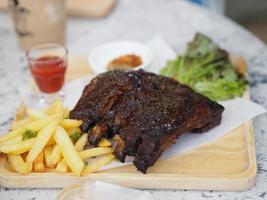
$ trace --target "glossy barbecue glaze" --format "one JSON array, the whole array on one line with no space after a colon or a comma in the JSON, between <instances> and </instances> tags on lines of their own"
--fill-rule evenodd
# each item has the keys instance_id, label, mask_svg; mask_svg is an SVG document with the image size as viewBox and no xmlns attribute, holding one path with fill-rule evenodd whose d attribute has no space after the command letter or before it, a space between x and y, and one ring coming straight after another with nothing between
<instances>
[{"instance_id":1,"label":"glossy barbecue glaze","mask_svg":"<svg viewBox=\"0 0 267 200\"><path fill-rule=\"evenodd\" d=\"M141 70L137 71L125 72L116 70L104 73L93 79L91 83L86 86L80 99L71 114L72 118L84 120L82 126L83 131L88 132L89 141L93 144L97 144L102 137L111 137L118 133L121 139L115 150L116 157L123 162L126 156L135 156L134 165L141 171L145 173L148 167L153 165L165 149L175 142L180 135L187 132L200 132L205 131L219 124L221 119L221 115L224 109L221 105L201 95L194 92L188 87L179 83L175 80L150 73Z\"/></svg>"}]
</instances>

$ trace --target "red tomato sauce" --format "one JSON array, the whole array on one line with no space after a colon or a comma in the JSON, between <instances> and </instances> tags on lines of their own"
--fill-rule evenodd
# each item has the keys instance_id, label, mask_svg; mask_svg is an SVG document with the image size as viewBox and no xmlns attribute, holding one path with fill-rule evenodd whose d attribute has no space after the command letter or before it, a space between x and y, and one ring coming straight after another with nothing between
<instances>
[{"instance_id":1,"label":"red tomato sauce","mask_svg":"<svg viewBox=\"0 0 267 200\"><path fill-rule=\"evenodd\" d=\"M59 57L55 56L44 56L37 59L37 60L30 63L30 69L33 76L40 90L41 91L45 93L53 93L58 91L62 88L64 81L64 77L67 66L66 61L63 59Z\"/></svg>"}]
</instances>

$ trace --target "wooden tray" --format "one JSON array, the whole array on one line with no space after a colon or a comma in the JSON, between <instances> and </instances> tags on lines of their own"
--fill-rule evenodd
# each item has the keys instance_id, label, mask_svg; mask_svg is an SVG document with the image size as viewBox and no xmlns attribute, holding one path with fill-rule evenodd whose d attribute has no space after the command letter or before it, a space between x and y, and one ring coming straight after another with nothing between
<instances>
[{"instance_id":1,"label":"wooden tray","mask_svg":"<svg viewBox=\"0 0 267 200\"><path fill-rule=\"evenodd\" d=\"M66 6L68 14L71 15L87 17L103 17L109 14L109 13L112 9L114 6L116 2L116 0L66 0ZM8 8L8 0L0 0L0 10L7 10Z\"/></svg>"},{"instance_id":2,"label":"wooden tray","mask_svg":"<svg viewBox=\"0 0 267 200\"><path fill-rule=\"evenodd\" d=\"M83 184L78 184L80 183L76 184L75 184L67 187L63 189L63 191L58 195L56 200L73 200L77 197L81 197L79 196L83 194Z\"/></svg>"},{"instance_id":3,"label":"wooden tray","mask_svg":"<svg viewBox=\"0 0 267 200\"><path fill-rule=\"evenodd\" d=\"M151 167L146 175L137 172L135 167L131 165L111 169L96 173L93 173L85 177L76 177L71 174L62 174L53 172L45 173L31 173L27 175L19 175L8 170L5 158L3 156L0 160L0 185L5 187L28 188L54 188L63 187L71 184L78 183L88 180L101 180L126 186L138 188L169 189L193 189L241 191L251 188L255 183L256 167L255 148L253 128L251 122L248 122L243 125L213 142L199 147L189 151L181 155L166 159L157 161L154 167ZM71 80L90 73L89 65L87 65L86 58L82 56L70 58L70 61L67 76L67 80ZM238 58L233 61L244 71L245 67L242 59Z\"/></svg>"}]
</instances>

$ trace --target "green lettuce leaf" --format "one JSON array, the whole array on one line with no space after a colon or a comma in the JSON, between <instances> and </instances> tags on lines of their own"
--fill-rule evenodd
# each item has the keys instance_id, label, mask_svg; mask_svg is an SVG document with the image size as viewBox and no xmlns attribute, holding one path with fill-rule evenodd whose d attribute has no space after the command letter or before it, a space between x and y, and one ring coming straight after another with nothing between
<instances>
[{"instance_id":1,"label":"green lettuce leaf","mask_svg":"<svg viewBox=\"0 0 267 200\"><path fill-rule=\"evenodd\" d=\"M214 100L223 100L233 98L242 95L246 89L247 82L244 76L237 73L231 63L227 52L222 49L208 37L200 33L197 33L193 41L189 43L185 52L183 55L178 55L176 59L168 61L166 64L166 66L161 69L160 74L166 76L173 78L184 84L188 85L192 88L197 92L202 94Z\"/></svg>"}]
</instances>

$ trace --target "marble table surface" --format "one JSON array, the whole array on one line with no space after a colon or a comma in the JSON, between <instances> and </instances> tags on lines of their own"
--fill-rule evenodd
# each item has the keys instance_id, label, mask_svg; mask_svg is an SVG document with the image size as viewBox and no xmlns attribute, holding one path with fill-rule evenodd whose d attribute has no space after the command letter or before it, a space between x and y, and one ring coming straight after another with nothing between
<instances>
[{"instance_id":1,"label":"marble table surface","mask_svg":"<svg viewBox=\"0 0 267 200\"><path fill-rule=\"evenodd\" d=\"M252 100L263 105L267 108L267 46L257 38L240 26L230 20L206 10L178 0L144 0L140 1L132 0L120 0L115 7L113 12L106 18L96 20L70 17L67 22L66 42L71 54L86 54L93 48L102 43L115 40L127 39L145 42L156 35L160 35L172 46L175 51L180 52L184 49L187 41L191 40L196 31L202 32L210 36L224 48L231 52L242 56L246 59L248 66L250 84ZM18 48L10 17L7 13L0 13L0 114L0 132L5 132L13 118L19 102L18 88L25 85L29 77L29 73L24 54ZM256 144L258 173L256 186L249 191L241 192L194 191L176 191L172 190L164 191L153 191L155 195L156 199L188 199L196 200L209 199L221 199L225 200L236 199L267 199L267 115L263 115L254 119L254 125ZM14 189L0 188L0 200L7 200L16 199L25 200L46 200L55 199L62 189Z\"/></svg>"}]
</instances>

